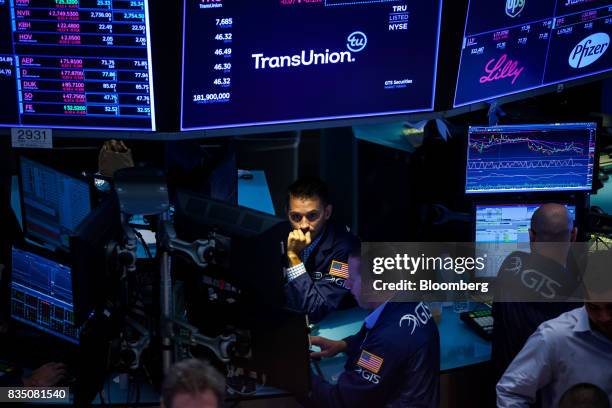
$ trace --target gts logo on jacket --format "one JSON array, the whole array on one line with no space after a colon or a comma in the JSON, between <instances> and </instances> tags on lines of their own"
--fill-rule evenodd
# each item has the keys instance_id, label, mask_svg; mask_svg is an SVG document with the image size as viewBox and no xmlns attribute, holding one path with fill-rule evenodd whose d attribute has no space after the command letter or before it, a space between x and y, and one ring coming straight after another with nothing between
<instances>
[{"instance_id":1,"label":"gts logo on jacket","mask_svg":"<svg viewBox=\"0 0 612 408\"><path fill-rule=\"evenodd\" d=\"M358 366L358 367L355 368L355 372L359 374L363 379L371 383L376 385L380 383L380 381L381 377L379 375L371 373L371 372L362 368Z\"/></svg>"}]
</instances>

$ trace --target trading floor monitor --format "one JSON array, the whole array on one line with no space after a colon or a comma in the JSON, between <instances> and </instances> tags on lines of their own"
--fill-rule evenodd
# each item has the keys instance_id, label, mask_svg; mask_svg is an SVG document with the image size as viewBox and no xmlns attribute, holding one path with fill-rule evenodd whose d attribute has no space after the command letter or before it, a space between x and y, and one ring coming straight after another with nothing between
<instances>
[{"instance_id":1,"label":"trading floor monitor","mask_svg":"<svg viewBox=\"0 0 612 408\"><path fill-rule=\"evenodd\" d=\"M66 174L26 157L21 156L19 162L19 182L24 233L27 237L52 249L62 248L67 251L69 244L69 236L73 233L84 218L91 212L92 204L91 185L83 179Z\"/></svg>"},{"instance_id":2,"label":"trading floor monitor","mask_svg":"<svg viewBox=\"0 0 612 408\"><path fill-rule=\"evenodd\" d=\"M592 191L593 175L595 163L596 131L596 123L578 123L572 124L520 125L487 127L469 127L465 193L472 194L532 192Z\"/></svg>"},{"instance_id":3,"label":"trading floor monitor","mask_svg":"<svg viewBox=\"0 0 612 408\"><path fill-rule=\"evenodd\" d=\"M465 27L454 106L462 106L483 101L497 100L508 95L547 88L552 91L554 85L582 78L596 77L612 70L612 57L609 48L612 26L609 19L612 3L608 0L542 0L536 1L514 0L470 0Z\"/></svg>"},{"instance_id":4,"label":"trading floor monitor","mask_svg":"<svg viewBox=\"0 0 612 408\"><path fill-rule=\"evenodd\" d=\"M532 215L542 204L485 204L476 206L475 239L476 244L485 244L480 246L477 245L477 249L486 249L488 259L484 270L477 272L477 277L488 278L496 277L500 267L507 256L515 250L529 252L530 248L529 229ZM572 205L566 205L574 221L576 217L576 207Z\"/></svg>"},{"instance_id":5,"label":"trading floor monitor","mask_svg":"<svg viewBox=\"0 0 612 408\"><path fill-rule=\"evenodd\" d=\"M15 320L74 344L79 344L79 331L75 324L71 267L58 261L51 252L32 248L27 249L12 247L12 270L10 283L11 299L11 317Z\"/></svg>"}]
</instances>

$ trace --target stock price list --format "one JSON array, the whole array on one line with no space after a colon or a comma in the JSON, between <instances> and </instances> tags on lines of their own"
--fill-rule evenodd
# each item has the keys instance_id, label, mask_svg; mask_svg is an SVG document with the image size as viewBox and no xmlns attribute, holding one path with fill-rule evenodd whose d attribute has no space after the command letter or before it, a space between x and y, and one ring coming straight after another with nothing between
<instances>
[{"instance_id":1,"label":"stock price list","mask_svg":"<svg viewBox=\"0 0 612 408\"><path fill-rule=\"evenodd\" d=\"M225 103L229 103L231 99L231 93L232 49L233 35L232 30L234 22L234 18L229 16L220 15L209 19L211 38L213 52L209 59L211 62L209 73L210 82L209 87L202 92L192 94L192 101L197 104ZM216 4L222 4L222 2L212 2L205 0L201 0L203 5Z\"/></svg>"},{"instance_id":2,"label":"stock price list","mask_svg":"<svg viewBox=\"0 0 612 408\"><path fill-rule=\"evenodd\" d=\"M148 6L145 0L0 0L0 93L6 98L3 102L6 107L0 114L0 124L15 126L47 126L54 127L147 130L154 130L154 119L151 64L148 31Z\"/></svg>"}]
</instances>

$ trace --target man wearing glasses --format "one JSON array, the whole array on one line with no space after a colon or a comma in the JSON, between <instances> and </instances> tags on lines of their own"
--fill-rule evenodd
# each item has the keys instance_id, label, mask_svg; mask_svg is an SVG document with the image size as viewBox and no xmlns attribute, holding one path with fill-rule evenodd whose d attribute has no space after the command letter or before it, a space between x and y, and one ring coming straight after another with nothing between
<instances>
[{"instance_id":1,"label":"man wearing glasses","mask_svg":"<svg viewBox=\"0 0 612 408\"><path fill-rule=\"evenodd\" d=\"M355 305L345 284L348 274L348 260L353 240L357 239L342 226L330 221L333 208L330 202L327 185L319 178L300 178L289 187L287 209L290 228L286 243L287 273L286 295L289 308L307 312L311 321L319 321L332 311Z\"/></svg>"}]
</instances>

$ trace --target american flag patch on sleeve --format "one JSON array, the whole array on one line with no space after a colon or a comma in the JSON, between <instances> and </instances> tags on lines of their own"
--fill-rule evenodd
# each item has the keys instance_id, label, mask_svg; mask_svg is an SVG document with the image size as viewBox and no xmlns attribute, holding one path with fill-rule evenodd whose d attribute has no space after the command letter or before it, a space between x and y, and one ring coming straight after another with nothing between
<instances>
[{"instance_id":1,"label":"american flag patch on sleeve","mask_svg":"<svg viewBox=\"0 0 612 408\"><path fill-rule=\"evenodd\" d=\"M349 275L348 270L348 264L334 260L333 260L330 266L329 273L330 275L341 278L346 279L348 279Z\"/></svg>"},{"instance_id":2,"label":"american flag patch on sleeve","mask_svg":"<svg viewBox=\"0 0 612 408\"><path fill-rule=\"evenodd\" d=\"M383 358L377 356L363 349L357 364L358 366L362 367L375 374L377 374L380 370L384 361Z\"/></svg>"}]
</instances>

